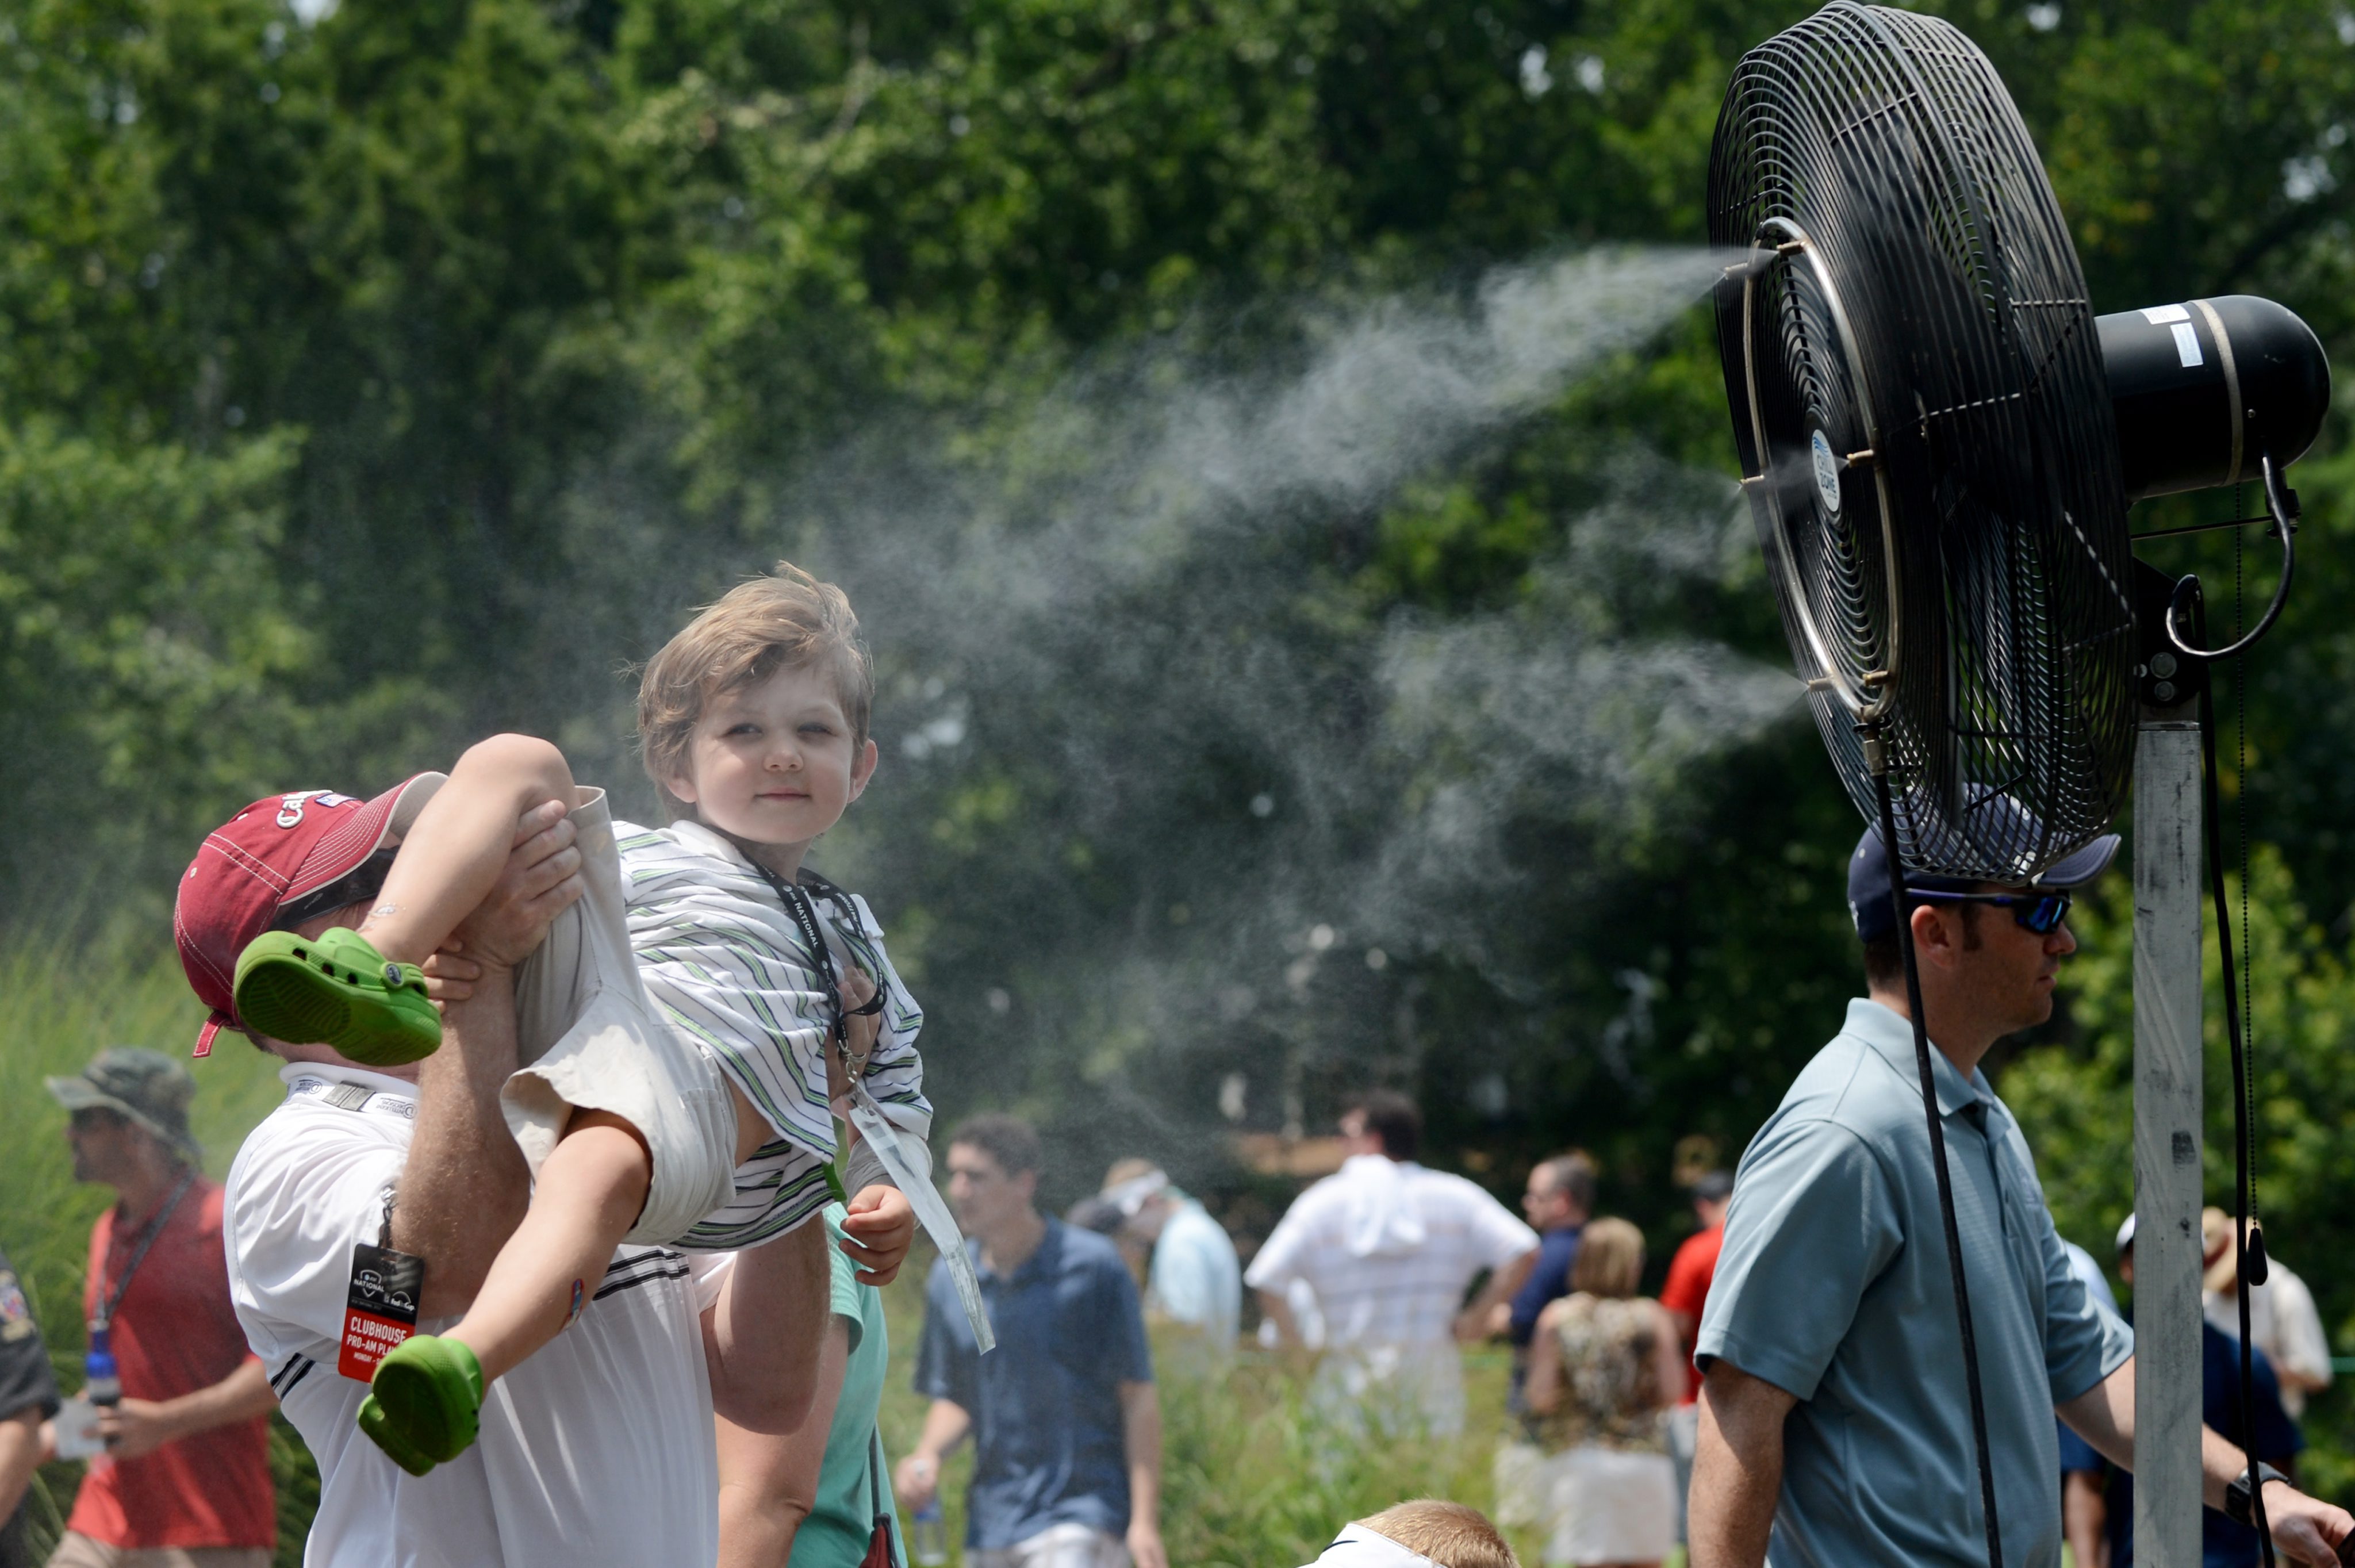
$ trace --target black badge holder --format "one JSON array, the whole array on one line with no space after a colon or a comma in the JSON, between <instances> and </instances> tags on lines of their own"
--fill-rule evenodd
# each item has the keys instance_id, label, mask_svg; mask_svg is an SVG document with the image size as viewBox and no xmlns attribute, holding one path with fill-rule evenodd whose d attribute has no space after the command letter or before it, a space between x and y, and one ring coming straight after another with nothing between
<instances>
[{"instance_id":1,"label":"black badge holder","mask_svg":"<svg viewBox=\"0 0 2355 1568\"><path fill-rule=\"evenodd\" d=\"M415 1333L425 1259L396 1250L389 1244L393 1194L386 1194L378 1243L355 1243L336 1370L342 1376L368 1383L385 1354Z\"/></svg>"}]
</instances>

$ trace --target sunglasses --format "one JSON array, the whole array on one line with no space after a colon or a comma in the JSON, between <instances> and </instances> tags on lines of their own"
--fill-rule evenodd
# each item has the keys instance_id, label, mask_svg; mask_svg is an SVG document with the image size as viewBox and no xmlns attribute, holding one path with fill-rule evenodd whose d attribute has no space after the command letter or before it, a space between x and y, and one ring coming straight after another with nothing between
<instances>
[{"instance_id":1,"label":"sunglasses","mask_svg":"<svg viewBox=\"0 0 2355 1568\"><path fill-rule=\"evenodd\" d=\"M1909 891L1913 899L1927 901L1983 903L2009 908L2016 924L2038 935L2050 934L2062 923L2073 906L2073 895L2065 891L2026 895L1976 893L1917 889Z\"/></svg>"}]
</instances>

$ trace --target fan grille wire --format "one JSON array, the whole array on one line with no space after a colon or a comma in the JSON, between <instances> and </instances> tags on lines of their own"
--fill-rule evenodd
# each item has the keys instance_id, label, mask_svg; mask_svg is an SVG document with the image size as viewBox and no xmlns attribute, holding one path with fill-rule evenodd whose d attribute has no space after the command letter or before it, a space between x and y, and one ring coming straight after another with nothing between
<instances>
[{"instance_id":1,"label":"fan grille wire","mask_svg":"<svg viewBox=\"0 0 2355 1568\"><path fill-rule=\"evenodd\" d=\"M1852 711L1822 677L1836 671L1854 691L1895 660L1895 699L1884 720L1903 863L1919 871L2023 881L2105 829L2122 804L2131 768L2133 655L2125 502L2107 389L2082 272L2029 135L1991 64L1958 30L1937 19L1841 1L1745 56L1730 85L1710 163L1710 238L1747 249L1772 218L1796 224L1838 290L1856 340L1846 344L1810 268L1787 261L1759 274L1746 335L1739 286L1721 292L1718 311L1730 388L1754 375L1764 452L1739 406L1736 434L1779 598L1821 732L1853 801L1870 816L1874 798ZM1880 432L1874 457L1838 475L1837 510L1818 500L1811 443L1817 431L1839 457L1864 449L1869 426ZM1900 603L1891 605L1876 464L1888 498ZM1802 626L1803 608L1831 663L1819 667ZM1785 572L1770 534L1779 529L1792 559Z\"/></svg>"}]
</instances>

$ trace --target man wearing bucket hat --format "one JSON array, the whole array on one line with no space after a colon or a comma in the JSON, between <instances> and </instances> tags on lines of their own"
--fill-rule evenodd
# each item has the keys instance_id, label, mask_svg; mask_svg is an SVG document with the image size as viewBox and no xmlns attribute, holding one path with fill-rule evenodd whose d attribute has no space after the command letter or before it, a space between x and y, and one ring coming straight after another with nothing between
<instances>
[{"instance_id":1,"label":"man wearing bucket hat","mask_svg":"<svg viewBox=\"0 0 2355 1568\"><path fill-rule=\"evenodd\" d=\"M223 1189L201 1177L186 1110L196 1086L187 1071L155 1051L120 1046L100 1051L80 1075L48 1078L48 1091L66 1110L75 1179L112 1187L118 1200L94 1224L83 1296L93 1350L112 1353L122 1398L98 1413L94 1428L112 1462L91 1467L82 1480L51 1568L263 1567L275 1542L275 1502L267 1454L267 1414L275 1403L262 1364L249 1350L231 1305L223 1249Z\"/></svg>"},{"instance_id":2,"label":"man wearing bucket hat","mask_svg":"<svg viewBox=\"0 0 2355 1568\"><path fill-rule=\"evenodd\" d=\"M517 965L537 949L563 947L580 918L557 925L585 892L581 845L612 832L601 792L526 811L501 882L423 971L442 1011L442 1048L417 1062L365 1068L324 1045L288 1044L250 1031L233 1010L236 956L261 933L357 925L377 899L395 850L443 776L424 773L370 800L316 790L264 797L208 835L180 884L174 923L186 972L212 1013L197 1045L200 1056L229 1028L282 1059L288 1098L246 1140L229 1176L229 1268L237 1313L288 1414L317 1458L322 1491L305 1556L312 1568L497 1562L517 1568L713 1563L718 1551L713 1381L687 1260L671 1249L624 1246L582 1291L571 1327L501 1381L481 1407L478 1441L423 1476L408 1473L354 1425L394 1311L427 1331L465 1308L527 1207L530 1179L498 1093L517 1066ZM563 965L538 962L529 1004L565 983ZM412 1296L402 1285L413 1261L423 1270ZM616 905L619 891L601 884L588 894Z\"/></svg>"},{"instance_id":3,"label":"man wearing bucket hat","mask_svg":"<svg viewBox=\"0 0 2355 1568\"><path fill-rule=\"evenodd\" d=\"M1805 1069L1741 1159L1696 1352L1705 1377L1689 1512L1692 1568L1755 1568L1762 1563L1900 1562L1965 1568L1988 1559L1949 1266L1908 1008L1897 909L1880 833L1868 830L1850 860L1848 893L1864 955L1868 996L1850 1002L1843 1029ZM2065 923L2073 891L2105 869L2119 841L2106 835L2018 886L1908 877L1911 931L1976 1339L2006 1563L2052 1568L2062 1549L2055 1415L2122 1467L2133 1466L2134 1366L2130 1331L2089 1297L2055 1231L2023 1136L1977 1066L1997 1041L2050 1018L2058 967L2077 945ZM2202 1435L2205 1503L2245 1522L2259 1487L2276 1543L2288 1559L2331 1568L2355 1519L2303 1494L2211 1431Z\"/></svg>"}]
</instances>

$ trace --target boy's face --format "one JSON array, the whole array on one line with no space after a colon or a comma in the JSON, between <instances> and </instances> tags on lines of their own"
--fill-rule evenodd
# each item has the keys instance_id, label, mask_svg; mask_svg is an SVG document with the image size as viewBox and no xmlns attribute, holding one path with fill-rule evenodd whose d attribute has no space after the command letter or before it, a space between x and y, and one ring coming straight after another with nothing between
<instances>
[{"instance_id":1,"label":"boy's face","mask_svg":"<svg viewBox=\"0 0 2355 1568\"><path fill-rule=\"evenodd\" d=\"M760 682L715 697L696 724L689 748L687 774L666 781L674 795L694 806L698 820L739 839L766 845L805 845L831 827L863 790L878 763L874 741L855 742L831 673L820 667L783 667Z\"/></svg>"}]
</instances>

